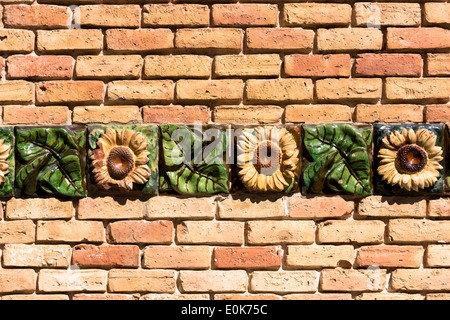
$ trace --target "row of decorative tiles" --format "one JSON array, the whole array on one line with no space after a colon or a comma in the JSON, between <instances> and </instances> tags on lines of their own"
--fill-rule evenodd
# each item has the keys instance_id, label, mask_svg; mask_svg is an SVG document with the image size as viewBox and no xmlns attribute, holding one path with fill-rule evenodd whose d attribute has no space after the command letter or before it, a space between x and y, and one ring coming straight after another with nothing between
<instances>
[{"instance_id":1,"label":"row of decorative tiles","mask_svg":"<svg viewBox=\"0 0 450 320\"><path fill-rule=\"evenodd\" d=\"M396 125L376 124L333 123L331 124L305 125L249 126L245 127L230 126L146 125L113 126L7 127L0 127L0 195L29 197L46 196L85 197L88 191L93 194L135 194L154 195L160 192L193 195L248 192L275 193L301 192L305 194L345 194L364 195L377 194L386 195L443 194L450 181L450 172L446 175L444 168L445 143L448 139L449 128L442 124L400 124Z\"/></svg>"}]
</instances>

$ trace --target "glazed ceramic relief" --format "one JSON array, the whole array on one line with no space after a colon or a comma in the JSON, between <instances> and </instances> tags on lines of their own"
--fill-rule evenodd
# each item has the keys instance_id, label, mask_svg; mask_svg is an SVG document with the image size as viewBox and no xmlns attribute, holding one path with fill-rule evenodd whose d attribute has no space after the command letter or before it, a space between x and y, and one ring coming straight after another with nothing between
<instances>
[{"instance_id":1,"label":"glazed ceramic relief","mask_svg":"<svg viewBox=\"0 0 450 320\"><path fill-rule=\"evenodd\" d=\"M444 129L442 124L432 124L410 125L374 125L376 136L375 144L376 146L376 159L375 163L376 177L376 192L382 194L439 194L444 191L443 164L443 159L444 150L443 146L444 138Z\"/></svg>"},{"instance_id":2,"label":"glazed ceramic relief","mask_svg":"<svg viewBox=\"0 0 450 320\"><path fill-rule=\"evenodd\" d=\"M230 187L229 170L226 159L226 153L228 146L228 140L225 128L203 126L195 127L172 125L161 125L160 129L162 145L162 162L160 182L160 192L167 192L173 191L180 194L195 195L202 195L218 193L230 193Z\"/></svg>"},{"instance_id":3,"label":"glazed ceramic relief","mask_svg":"<svg viewBox=\"0 0 450 320\"><path fill-rule=\"evenodd\" d=\"M14 172L15 170L14 141L13 127L1 127L0 130L0 196L12 196L14 193Z\"/></svg>"},{"instance_id":4,"label":"glazed ceramic relief","mask_svg":"<svg viewBox=\"0 0 450 320\"><path fill-rule=\"evenodd\" d=\"M446 137L447 145L446 154L445 159L446 157L446 168L445 187L445 191L448 193L450 193L450 124L447 124L446 127Z\"/></svg>"},{"instance_id":5,"label":"glazed ceramic relief","mask_svg":"<svg viewBox=\"0 0 450 320\"><path fill-rule=\"evenodd\" d=\"M97 191L101 192L140 193L151 195L157 194L158 186L158 134L156 126L144 126L135 125L131 126L93 126L89 127L89 151L91 180Z\"/></svg>"},{"instance_id":6,"label":"glazed ceramic relief","mask_svg":"<svg viewBox=\"0 0 450 320\"><path fill-rule=\"evenodd\" d=\"M370 195L372 191L371 176L371 160L372 128L368 125L344 124L303 125L303 152L304 161L302 169L303 187L304 194L333 194L338 193L364 195Z\"/></svg>"},{"instance_id":7,"label":"glazed ceramic relief","mask_svg":"<svg viewBox=\"0 0 450 320\"><path fill-rule=\"evenodd\" d=\"M84 197L86 193L85 170L86 153L85 149L86 137L86 129L82 126L65 126L61 127L16 127L15 131L16 135L16 167L15 174L16 196L37 196L44 195L53 196Z\"/></svg>"},{"instance_id":8,"label":"glazed ceramic relief","mask_svg":"<svg viewBox=\"0 0 450 320\"><path fill-rule=\"evenodd\" d=\"M281 127L273 126L260 126L260 127L240 129L242 132L236 131L237 153L236 163L238 180L241 185L243 190L251 192L289 192L294 191L298 188L298 184L300 167L300 150L299 146L300 126Z\"/></svg>"}]
</instances>

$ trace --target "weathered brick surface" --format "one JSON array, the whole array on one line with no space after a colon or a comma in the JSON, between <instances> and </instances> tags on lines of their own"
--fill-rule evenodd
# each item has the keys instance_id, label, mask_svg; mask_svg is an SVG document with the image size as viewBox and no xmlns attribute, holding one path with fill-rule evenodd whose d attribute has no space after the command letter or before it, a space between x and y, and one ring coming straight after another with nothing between
<instances>
[{"instance_id":1,"label":"weathered brick surface","mask_svg":"<svg viewBox=\"0 0 450 320\"><path fill-rule=\"evenodd\" d=\"M413 219L394 219L389 221L387 229L390 242L397 243L450 243L450 221L419 220Z\"/></svg>"},{"instance_id":2,"label":"weathered brick surface","mask_svg":"<svg viewBox=\"0 0 450 320\"><path fill-rule=\"evenodd\" d=\"M36 240L42 242L63 242L61 243L70 242L104 242L105 238L104 233L103 223L99 221L84 221L72 220L68 221L60 220L50 220L48 221L38 221L36 231Z\"/></svg>"},{"instance_id":3,"label":"weathered brick surface","mask_svg":"<svg viewBox=\"0 0 450 320\"><path fill-rule=\"evenodd\" d=\"M355 62L355 73L359 76L420 76L422 72L422 57L418 54L359 54Z\"/></svg>"},{"instance_id":4,"label":"weathered brick surface","mask_svg":"<svg viewBox=\"0 0 450 320\"><path fill-rule=\"evenodd\" d=\"M240 197L230 197L218 203L218 214L221 219L241 219L282 218L285 214L285 207L283 199L279 198L268 198L266 197L255 203L251 199Z\"/></svg>"},{"instance_id":5,"label":"weathered brick surface","mask_svg":"<svg viewBox=\"0 0 450 320\"><path fill-rule=\"evenodd\" d=\"M36 88L36 99L38 104L54 104L75 103L84 104L101 103L104 97L105 87L103 81L84 81L63 80L59 81L49 81L38 84Z\"/></svg>"},{"instance_id":6,"label":"weathered brick surface","mask_svg":"<svg viewBox=\"0 0 450 320\"><path fill-rule=\"evenodd\" d=\"M147 246L143 252L143 266L146 268L157 269L161 268L174 269L208 269L211 265L211 261L212 251L210 247L206 246L179 246L175 247L171 246Z\"/></svg>"},{"instance_id":7,"label":"weathered brick surface","mask_svg":"<svg viewBox=\"0 0 450 320\"><path fill-rule=\"evenodd\" d=\"M177 30L175 38L175 47L182 50L201 51L232 52L238 52L242 49L243 36L243 32L241 29L231 28L201 28L197 29L181 29Z\"/></svg>"},{"instance_id":8,"label":"weathered brick surface","mask_svg":"<svg viewBox=\"0 0 450 320\"><path fill-rule=\"evenodd\" d=\"M239 102L243 97L243 80L231 79L229 80L178 80L176 87L176 99L180 101L189 102L200 102L204 101L213 102Z\"/></svg>"},{"instance_id":9,"label":"weathered brick surface","mask_svg":"<svg viewBox=\"0 0 450 320\"><path fill-rule=\"evenodd\" d=\"M377 101L381 98L382 92L382 80L375 78L365 79L361 78L347 79L341 78L343 79L328 79L318 80L316 83L316 91L318 100L323 101L334 101L338 102L351 101L363 102L368 101Z\"/></svg>"},{"instance_id":10,"label":"weathered brick surface","mask_svg":"<svg viewBox=\"0 0 450 320\"><path fill-rule=\"evenodd\" d=\"M293 54L285 57L284 66L284 70L287 75L295 77L348 77L350 74L351 60L350 55L346 54L324 55L307 55Z\"/></svg>"},{"instance_id":11,"label":"weathered brick surface","mask_svg":"<svg viewBox=\"0 0 450 320\"><path fill-rule=\"evenodd\" d=\"M355 15L356 25L361 26L367 26L371 25L376 26L418 26L421 22L421 9L419 3L356 3L354 7Z\"/></svg>"},{"instance_id":12,"label":"weathered brick surface","mask_svg":"<svg viewBox=\"0 0 450 320\"><path fill-rule=\"evenodd\" d=\"M450 120L450 109L448 105L428 105L425 110L425 117L427 122L449 122ZM445 202L445 199L440 200Z\"/></svg>"},{"instance_id":13,"label":"weathered brick surface","mask_svg":"<svg viewBox=\"0 0 450 320\"><path fill-rule=\"evenodd\" d=\"M424 122L424 107L420 105L406 104L392 104L378 105L358 104L355 111L356 121L366 123L379 122L394 123L398 123L403 121L408 122L417 122L419 123Z\"/></svg>"},{"instance_id":14,"label":"weathered brick surface","mask_svg":"<svg viewBox=\"0 0 450 320\"><path fill-rule=\"evenodd\" d=\"M238 105L228 105L223 106L218 106L213 109L213 118L215 123L226 124L257 124L276 123L280 123L283 115L283 109L277 106L265 105L246 105L242 106Z\"/></svg>"},{"instance_id":15,"label":"weathered brick surface","mask_svg":"<svg viewBox=\"0 0 450 320\"><path fill-rule=\"evenodd\" d=\"M28 28L51 29L66 28L70 25L71 13L69 8L65 6L45 5L8 5L4 7L3 14L3 18L4 26L10 28Z\"/></svg>"},{"instance_id":16,"label":"weathered brick surface","mask_svg":"<svg viewBox=\"0 0 450 320\"><path fill-rule=\"evenodd\" d=\"M6 213L6 217L11 220L16 219L24 220L29 219L64 219L71 218L73 214L73 205L71 201L62 201L56 198L38 199L25 199L13 198L7 202Z\"/></svg>"},{"instance_id":17,"label":"weathered brick surface","mask_svg":"<svg viewBox=\"0 0 450 320\"><path fill-rule=\"evenodd\" d=\"M125 267L131 268L138 267L140 260L139 247L131 245L103 245L99 246L84 244L74 246L72 264L82 267L104 268Z\"/></svg>"},{"instance_id":18,"label":"weathered brick surface","mask_svg":"<svg viewBox=\"0 0 450 320\"><path fill-rule=\"evenodd\" d=\"M170 29L162 28L157 29L110 29L106 31L106 48L114 52L157 52L173 48L174 44L173 43L174 35Z\"/></svg>"},{"instance_id":19,"label":"weathered brick surface","mask_svg":"<svg viewBox=\"0 0 450 320\"><path fill-rule=\"evenodd\" d=\"M209 22L210 11L207 5L187 4L148 4L143 7L143 13L142 24L149 27L164 26L207 26Z\"/></svg>"},{"instance_id":20,"label":"weathered brick surface","mask_svg":"<svg viewBox=\"0 0 450 320\"><path fill-rule=\"evenodd\" d=\"M448 291L450 286L449 282L450 278L450 270L446 269L422 269L418 270L398 269L393 271L391 277L391 285L394 290L403 291Z\"/></svg>"},{"instance_id":21,"label":"weathered brick surface","mask_svg":"<svg viewBox=\"0 0 450 320\"><path fill-rule=\"evenodd\" d=\"M112 197L99 197L97 198L88 198L80 199L78 207L78 219L104 219L138 219L143 217L143 212L144 204L138 200L132 200L126 199L121 201Z\"/></svg>"},{"instance_id":22,"label":"weathered brick surface","mask_svg":"<svg viewBox=\"0 0 450 320\"><path fill-rule=\"evenodd\" d=\"M310 244L314 242L315 236L315 224L311 221L269 221L260 220L256 221L251 221L247 223L247 240L250 245L258 244L262 245L269 244Z\"/></svg>"},{"instance_id":23,"label":"weathered brick surface","mask_svg":"<svg viewBox=\"0 0 450 320\"><path fill-rule=\"evenodd\" d=\"M278 12L276 5L268 4L216 4L212 6L212 24L219 26L275 26L277 22Z\"/></svg>"},{"instance_id":24,"label":"weathered brick surface","mask_svg":"<svg viewBox=\"0 0 450 320\"><path fill-rule=\"evenodd\" d=\"M244 223L235 221L184 221L177 226L177 242L183 244L213 244L222 245L243 244L244 240Z\"/></svg>"},{"instance_id":25,"label":"weathered brick surface","mask_svg":"<svg viewBox=\"0 0 450 320\"><path fill-rule=\"evenodd\" d=\"M69 56L58 56L54 55L34 56L15 55L9 57L7 60L7 74L9 78L14 79L32 78L37 79L70 79L73 75L73 58Z\"/></svg>"},{"instance_id":26,"label":"weathered brick surface","mask_svg":"<svg viewBox=\"0 0 450 320\"><path fill-rule=\"evenodd\" d=\"M141 56L137 55L129 55L125 56L121 55L110 55L108 56L79 56L77 59L75 72L78 78L83 78L96 79L100 78L107 79L113 78L126 79L132 79L139 78L143 64Z\"/></svg>"},{"instance_id":27,"label":"weathered brick surface","mask_svg":"<svg viewBox=\"0 0 450 320\"><path fill-rule=\"evenodd\" d=\"M272 246L268 247L219 247L214 250L214 266L219 269L278 269L281 265L281 255L280 248Z\"/></svg>"},{"instance_id":28,"label":"weathered brick surface","mask_svg":"<svg viewBox=\"0 0 450 320\"><path fill-rule=\"evenodd\" d=\"M71 247L68 245L50 245L6 244L3 250L3 265L9 267L31 267L64 268L69 267L71 260Z\"/></svg>"},{"instance_id":29,"label":"weathered brick surface","mask_svg":"<svg viewBox=\"0 0 450 320\"><path fill-rule=\"evenodd\" d=\"M141 81L123 80L119 80L108 83L106 99L114 103L130 104L131 103L146 103L169 102L173 100L174 96L174 83L169 80L147 80Z\"/></svg>"},{"instance_id":30,"label":"weathered brick surface","mask_svg":"<svg viewBox=\"0 0 450 320\"><path fill-rule=\"evenodd\" d=\"M175 293L175 272L167 270L141 270L119 269L112 269L108 275L108 289L112 292L144 292L167 293Z\"/></svg>"},{"instance_id":31,"label":"weathered brick surface","mask_svg":"<svg viewBox=\"0 0 450 320\"><path fill-rule=\"evenodd\" d=\"M382 291L385 286L386 280L386 270L379 269L371 270L338 269L327 269L322 271L319 286L322 291L360 292L369 291Z\"/></svg>"},{"instance_id":32,"label":"weathered brick surface","mask_svg":"<svg viewBox=\"0 0 450 320\"><path fill-rule=\"evenodd\" d=\"M254 54L250 55L221 55L214 58L214 75L218 77L249 77L272 76L278 76L280 73L280 64L281 64L279 55L275 54Z\"/></svg>"},{"instance_id":33,"label":"weathered brick surface","mask_svg":"<svg viewBox=\"0 0 450 320\"><path fill-rule=\"evenodd\" d=\"M428 54L427 57L427 67L426 71L428 75L433 76L446 76L450 75L450 53L445 53L441 54Z\"/></svg>"},{"instance_id":34,"label":"weathered brick surface","mask_svg":"<svg viewBox=\"0 0 450 320\"><path fill-rule=\"evenodd\" d=\"M254 271L250 280L250 286L249 290L252 292L266 292L283 293L306 292L315 292L317 289L316 280L318 276L318 273L314 271Z\"/></svg>"},{"instance_id":35,"label":"weathered brick surface","mask_svg":"<svg viewBox=\"0 0 450 320\"><path fill-rule=\"evenodd\" d=\"M76 18L82 26L97 27L125 27L136 28L140 26L141 8L137 5L88 5L77 7L74 13Z\"/></svg>"},{"instance_id":36,"label":"weathered brick surface","mask_svg":"<svg viewBox=\"0 0 450 320\"><path fill-rule=\"evenodd\" d=\"M365 246L361 248L358 251L356 259L356 264L360 267L366 267L373 266L390 268L391 267L400 268L398 267L411 268L420 268L423 259L424 249L419 246L386 246L382 245L380 246Z\"/></svg>"},{"instance_id":37,"label":"weathered brick surface","mask_svg":"<svg viewBox=\"0 0 450 320\"><path fill-rule=\"evenodd\" d=\"M34 102L35 89L33 83L21 80L15 80L13 81L8 81L0 84L0 103L7 104L25 104Z\"/></svg>"},{"instance_id":38,"label":"weathered brick surface","mask_svg":"<svg viewBox=\"0 0 450 320\"><path fill-rule=\"evenodd\" d=\"M61 125L71 124L71 112L68 107L58 106L50 106L40 107L30 106L10 105L3 107L3 123L12 125L19 124L25 124L29 125L31 124L46 125L50 124Z\"/></svg>"},{"instance_id":39,"label":"weathered brick surface","mask_svg":"<svg viewBox=\"0 0 450 320\"><path fill-rule=\"evenodd\" d=\"M44 31L38 30L36 44L38 51L44 53L68 53L72 52L93 53L97 53L101 51L103 47L103 35L101 30L91 29L74 29L70 30L46 30Z\"/></svg>"},{"instance_id":40,"label":"weathered brick surface","mask_svg":"<svg viewBox=\"0 0 450 320\"><path fill-rule=\"evenodd\" d=\"M311 79L280 79L260 80L252 79L247 81L246 80L245 93L245 99L251 102L262 102L266 103L281 102L308 102L313 100L313 85Z\"/></svg>"},{"instance_id":41,"label":"weathered brick surface","mask_svg":"<svg viewBox=\"0 0 450 320\"><path fill-rule=\"evenodd\" d=\"M37 277L36 272L30 269L4 269L0 271L0 293L29 293L35 291L36 287L36 279Z\"/></svg>"},{"instance_id":42,"label":"weathered brick surface","mask_svg":"<svg viewBox=\"0 0 450 320\"><path fill-rule=\"evenodd\" d=\"M150 55L145 57L145 63L143 71L144 77L151 78L209 78L211 71L212 58L204 55L171 55L167 56L163 55Z\"/></svg>"},{"instance_id":43,"label":"weathered brick surface","mask_svg":"<svg viewBox=\"0 0 450 320\"><path fill-rule=\"evenodd\" d=\"M104 270L93 269L85 270L56 270L44 269L39 272L38 283L38 289L43 292L106 292L107 280L108 273Z\"/></svg>"},{"instance_id":44,"label":"weathered brick surface","mask_svg":"<svg viewBox=\"0 0 450 320\"><path fill-rule=\"evenodd\" d=\"M303 26L305 27L331 25L349 25L351 22L352 7L348 4L315 3L286 3L284 7L282 19L284 24L288 26Z\"/></svg>"},{"instance_id":45,"label":"weathered brick surface","mask_svg":"<svg viewBox=\"0 0 450 320\"><path fill-rule=\"evenodd\" d=\"M424 8L424 14L426 22L431 25L436 25L449 24L450 22L450 5L447 3L433 3L429 2L431 3L425 3Z\"/></svg>"},{"instance_id":46,"label":"weathered brick surface","mask_svg":"<svg viewBox=\"0 0 450 320\"><path fill-rule=\"evenodd\" d=\"M450 96L450 79L446 78L424 78L420 79L402 78L386 78L386 99L393 101L434 101L438 100L443 101L448 101Z\"/></svg>"},{"instance_id":47,"label":"weathered brick surface","mask_svg":"<svg viewBox=\"0 0 450 320\"><path fill-rule=\"evenodd\" d=\"M354 203L350 201L345 201L344 199L337 197L317 197L307 198L299 195L295 195L289 198L289 217L297 219L313 219L336 218L348 216L354 211Z\"/></svg>"},{"instance_id":48,"label":"weathered brick surface","mask_svg":"<svg viewBox=\"0 0 450 320\"><path fill-rule=\"evenodd\" d=\"M172 242L173 232L174 232L173 223L168 221L159 220L150 222L146 221L119 221L110 223L107 228L108 241L112 243L156 243L167 244Z\"/></svg>"},{"instance_id":49,"label":"weathered brick surface","mask_svg":"<svg viewBox=\"0 0 450 320\"><path fill-rule=\"evenodd\" d=\"M427 248L425 256L425 265L428 267L450 267L450 246L448 245L429 245Z\"/></svg>"},{"instance_id":50,"label":"weathered brick surface","mask_svg":"<svg viewBox=\"0 0 450 320\"><path fill-rule=\"evenodd\" d=\"M192 124L195 122L208 123L211 119L211 115L208 107L199 105L197 106L185 106L177 105L163 106L156 105L154 106L146 106L142 108L143 118L143 122L162 124L177 124L181 123L188 124Z\"/></svg>"},{"instance_id":51,"label":"weathered brick surface","mask_svg":"<svg viewBox=\"0 0 450 320\"><path fill-rule=\"evenodd\" d=\"M0 36L3 40L0 43L0 53L29 53L34 50L35 40L35 35L32 31L28 30L10 29L2 29L0 32Z\"/></svg>"},{"instance_id":52,"label":"weathered brick surface","mask_svg":"<svg viewBox=\"0 0 450 320\"><path fill-rule=\"evenodd\" d=\"M287 267L297 269L307 269L339 267L348 268L352 266L354 261L354 249L351 245L335 246L324 246L287 246L286 263Z\"/></svg>"},{"instance_id":53,"label":"weathered brick surface","mask_svg":"<svg viewBox=\"0 0 450 320\"><path fill-rule=\"evenodd\" d=\"M0 221L0 244L12 244L33 243L35 240L35 232L36 228L34 223L28 219L23 221Z\"/></svg>"},{"instance_id":54,"label":"weathered brick surface","mask_svg":"<svg viewBox=\"0 0 450 320\"><path fill-rule=\"evenodd\" d=\"M325 222L321 222L318 226L318 242L321 243L382 243L384 239L385 223L377 220L367 221L362 221L358 220L350 221L330 220Z\"/></svg>"},{"instance_id":55,"label":"weathered brick surface","mask_svg":"<svg viewBox=\"0 0 450 320\"><path fill-rule=\"evenodd\" d=\"M307 30L300 28L249 28L246 32L246 42L245 44L248 49L254 51L287 51L306 52L310 52L313 47L314 33L312 30Z\"/></svg>"},{"instance_id":56,"label":"weathered brick surface","mask_svg":"<svg viewBox=\"0 0 450 320\"><path fill-rule=\"evenodd\" d=\"M162 218L173 219L177 218L190 219L212 219L215 215L216 209L216 205L212 197L194 198L185 199L166 196L152 197L147 203L146 219L158 219Z\"/></svg>"},{"instance_id":57,"label":"weathered brick surface","mask_svg":"<svg viewBox=\"0 0 450 320\"><path fill-rule=\"evenodd\" d=\"M218 270L208 270L206 271L181 271L179 275L179 279L182 292L245 292L247 289L247 273L243 270L222 271Z\"/></svg>"},{"instance_id":58,"label":"weathered brick surface","mask_svg":"<svg viewBox=\"0 0 450 320\"><path fill-rule=\"evenodd\" d=\"M422 199L401 197L403 198L395 197L372 196L362 199L359 205L358 215L365 217L416 217L418 218L426 216L427 206L426 200Z\"/></svg>"},{"instance_id":59,"label":"weathered brick surface","mask_svg":"<svg viewBox=\"0 0 450 320\"><path fill-rule=\"evenodd\" d=\"M426 27L424 28L387 28L387 49L392 50L413 50L436 49L450 49L450 30L436 27Z\"/></svg>"},{"instance_id":60,"label":"weathered brick surface","mask_svg":"<svg viewBox=\"0 0 450 320\"><path fill-rule=\"evenodd\" d=\"M383 35L380 30L372 28L337 28L333 29L317 29L317 49L324 52L328 51L330 52L341 51L355 51L378 50L382 50Z\"/></svg>"},{"instance_id":61,"label":"weathered brick surface","mask_svg":"<svg viewBox=\"0 0 450 320\"><path fill-rule=\"evenodd\" d=\"M118 123L122 124L133 123L139 122L141 118L140 111L138 106L130 106L120 105L118 106L78 106L73 108L73 123L79 123L83 124L98 123L106 124L113 123Z\"/></svg>"}]
</instances>

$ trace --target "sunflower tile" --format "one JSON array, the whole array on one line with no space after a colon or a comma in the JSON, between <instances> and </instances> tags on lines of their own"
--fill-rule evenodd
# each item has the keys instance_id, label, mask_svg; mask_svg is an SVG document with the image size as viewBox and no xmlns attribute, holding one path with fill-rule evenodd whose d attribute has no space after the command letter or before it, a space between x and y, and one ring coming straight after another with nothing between
<instances>
[{"instance_id":1,"label":"sunflower tile","mask_svg":"<svg viewBox=\"0 0 450 320\"><path fill-rule=\"evenodd\" d=\"M236 150L235 190L240 191L256 193L286 193L298 191L300 167L300 126L296 125L280 126L260 126L234 127Z\"/></svg>"},{"instance_id":2,"label":"sunflower tile","mask_svg":"<svg viewBox=\"0 0 450 320\"><path fill-rule=\"evenodd\" d=\"M90 168L89 170L91 191L103 194L137 194L154 195L158 193L158 160L159 156L158 141L158 130L157 126L149 125L139 125L119 126L114 125L102 126L88 126L89 133L88 140L89 147L88 154L90 161Z\"/></svg>"},{"instance_id":3,"label":"sunflower tile","mask_svg":"<svg viewBox=\"0 0 450 320\"><path fill-rule=\"evenodd\" d=\"M14 195L14 177L15 169L14 140L13 127L0 127L0 196L5 197Z\"/></svg>"},{"instance_id":4,"label":"sunflower tile","mask_svg":"<svg viewBox=\"0 0 450 320\"><path fill-rule=\"evenodd\" d=\"M190 195L205 195L219 193L230 193L230 182L227 150L229 145L226 127L222 126L205 125L195 126L166 124L160 126L162 150L161 156L160 192L175 192L179 194Z\"/></svg>"},{"instance_id":5,"label":"sunflower tile","mask_svg":"<svg viewBox=\"0 0 450 320\"><path fill-rule=\"evenodd\" d=\"M82 197L86 195L85 167L86 159L86 128L83 126L62 126L60 127L15 127L15 134L16 161L15 180L15 192L16 196L34 197L43 196Z\"/></svg>"},{"instance_id":6,"label":"sunflower tile","mask_svg":"<svg viewBox=\"0 0 450 320\"><path fill-rule=\"evenodd\" d=\"M408 195L441 194L444 192L444 172L443 168L444 146L444 126L441 124L400 124L396 125L374 124L374 177L375 193L385 195Z\"/></svg>"},{"instance_id":7,"label":"sunflower tile","mask_svg":"<svg viewBox=\"0 0 450 320\"><path fill-rule=\"evenodd\" d=\"M371 163L372 129L370 125L361 124L340 123L311 125L302 125L303 150L302 155L302 177L303 185L302 190L304 194L341 194L368 195L372 194Z\"/></svg>"},{"instance_id":8,"label":"sunflower tile","mask_svg":"<svg viewBox=\"0 0 450 320\"><path fill-rule=\"evenodd\" d=\"M445 189L446 193L450 193L450 123L447 123L445 127L446 127L445 133L446 131L446 147L447 145L446 152L445 160L446 162L446 170L445 185Z\"/></svg>"}]
</instances>

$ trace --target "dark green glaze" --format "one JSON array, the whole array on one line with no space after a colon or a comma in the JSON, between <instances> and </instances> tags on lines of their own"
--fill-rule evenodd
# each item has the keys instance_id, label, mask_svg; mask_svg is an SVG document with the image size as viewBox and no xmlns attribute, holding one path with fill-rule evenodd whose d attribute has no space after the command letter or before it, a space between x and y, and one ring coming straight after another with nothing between
<instances>
[{"instance_id":1,"label":"dark green glaze","mask_svg":"<svg viewBox=\"0 0 450 320\"><path fill-rule=\"evenodd\" d=\"M107 126L97 125L87 127L89 132L88 139L89 150L88 151L88 158L91 159L92 151L98 148L97 141L101 134L105 132L107 128L119 130L127 129L144 134L148 142L147 150L151 153L147 156L149 160L147 164L151 171L151 175L146 183L141 185L135 183L132 192L145 194L146 195L156 195L158 192L158 179L159 175L158 166L159 153L158 134L158 127L153 125L131 125L127 126L111 125ZM103 190L99 187L96 191L112 193L120 191L118 190Z\"/></svg>"},{"instance_id":2,"label":"dark green glaze","mask_svg":"<svg viewBox=\"0 0 450 320\"><path fill-rule=\"evenodd\" d=\"M336 194L334 193L365 195L370 195L372 191L371 180L371 161L372 127L368 125L343 124L303 125L303 164L302 168L303 188L304 193L309 194Z\"/></svg>"},{"instance_id":3,"label":"dark green glaze","mask_svg":"<svg viewBox=\"0 0 450 320\"><path fill-rule=\"evenodd\" d=\"M11 146L7 160L9 163L8 172L5 176L5 181L0 187L0 195L5 197L10 196L14 196L15 163L14 144L14 135L12 127L0 127L0 139L4 139L3 143Z\"/></svg>"},{"instance_id":4,"label":"dark green glaze","mask_svg":"<svg viewBox=\"0 0 450 320\"><path fill-rule=\"evenodd\" d=\"M436 134L437 138L436 143L437 146L444 147L444 126L441 124L398 124L393 125L381 124L374 124L374 165L373 169L374 173L374 193L382 195L417 195L417 196L425 194L442 194L444 191L444 170L440 170L440 176L435 185L429 188L421 189L417 192L413 190L408 191L397 186L390 185L385 181L381 180L382 176L377 173L377 169L380 161L377 156L381 147L383 138L390 133L394 131L398 131L401 132L404 128L408 129L412 128L416 132L421 129L426 129ZM444 154L445 156L445 149Z\"/></svg>"},{"instance_id":5,"label":"dark green glaze","mask_svg":"<svg viewBox=\"0 0 450 320\"><path fill-rule=\"evenodd\" d=\"M446 170L445 187L445 191L448 193L450 193L450 146L450 125L448 124L447 123L445 133L446 131L446 149L445 153L446 165Z\"/></svg>"},{"instance_id":6,"label":"dark green glaze","mask_svg":"<svg viewBox=\"0 0 450 320\"><path fill-rule=\"evenodd\" d=\"M162 141L162 164L160 182L160 192L173 190L180 194L195 195L202 195L218 193L229 193L230 187L228 168L224 162L224 156L228 145L228 141L225 130L217 128L209 128L217 138L212 143L207 139L203 138L203 132L185 126L171 125L161 125L160 129Z\"/></svg>"},{"instance_id":7,"label":"dark green glaze","mask_svg":"<svg viewBox=\"0 0 450 320\"><path fill-rule=\"evenodd\" d=\"M85 127L81 126L65 126L61 127L16 127L16 179L15 183L16 187L16 195L33 196L45 195L75 197L84 197L86 194L85 171L86 153L85 149L86 145L86 134Z\"/></svg>"}]
</instances>

